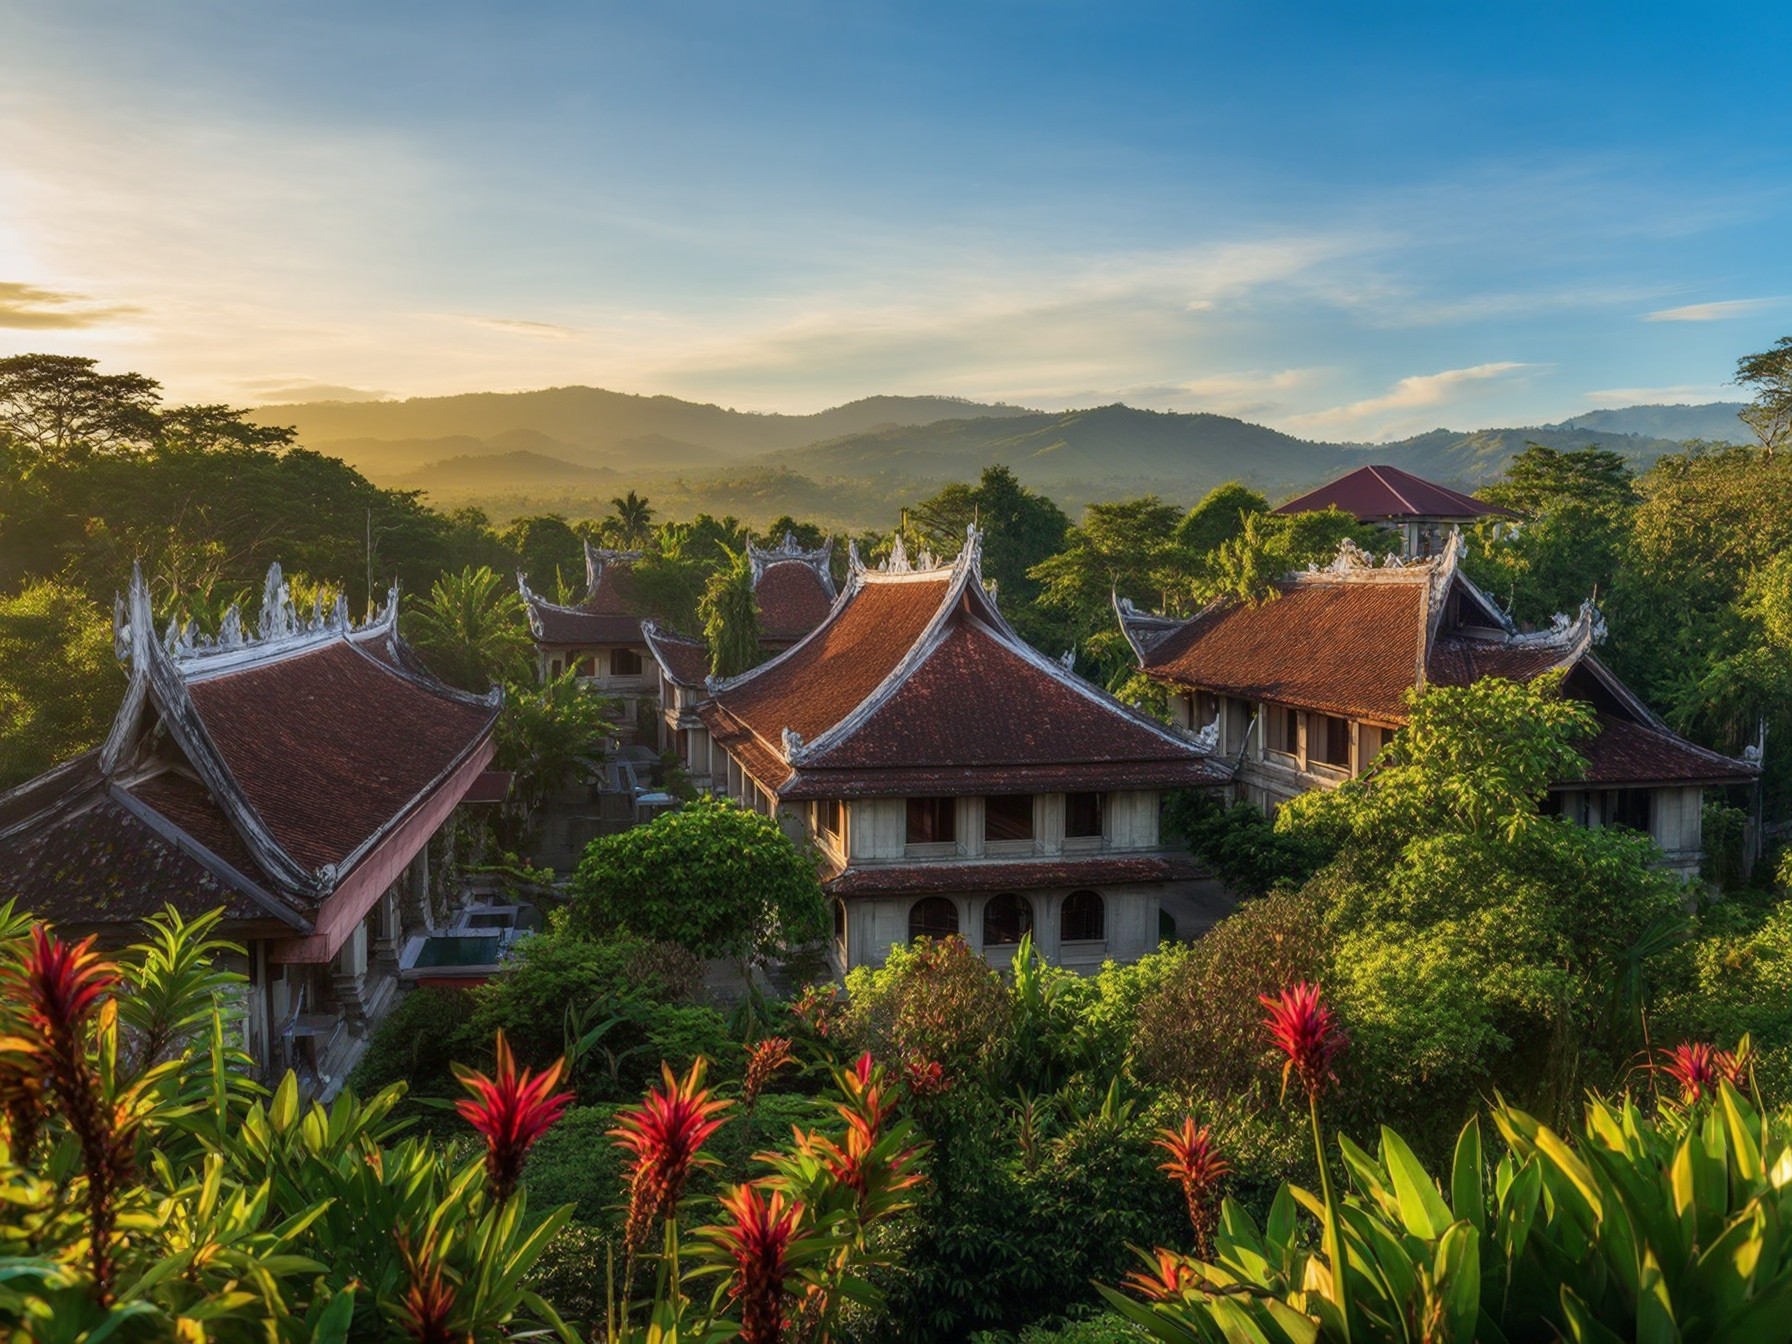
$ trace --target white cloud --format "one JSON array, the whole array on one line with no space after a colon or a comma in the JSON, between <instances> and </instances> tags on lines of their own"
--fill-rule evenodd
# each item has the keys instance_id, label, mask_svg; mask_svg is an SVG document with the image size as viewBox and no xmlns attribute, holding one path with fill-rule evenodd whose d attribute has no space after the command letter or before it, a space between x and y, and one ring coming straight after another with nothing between
<instances>
[{"instance_id":1,"label":"white cloud","mask_svg":"<svg viewBox=\"0 0 1792 1344\"><path fill-rule=\"evenodd\" d=\"M1365 434L1376 439L1394 437L1429 425L1424 421L1398 413L1448 405L1458 400L1465 389L1533 367L1526 363L1503 361L1403 378L1382 395L1335 407L1285 417L1280 423L1285 428L1332 434Z\"/></svg>"},{"instance_id":2,"label":"white cloud","mask_svg":"<svg viewBox=\"0 0 1792 1344\"><path fill-rule=\"evenodd\" d=\"M1709 302L1653 311L1645 315L1642 320L1650 322L1701 322L1720 321L1744 316L1759 311L1788 305L1789 299L1784 296Z\"/></svg>"},{"instance_id":3,"label":"white cloud","mask_svg":"<svg viewBox=\"0 0 1792 1344\"><path fill-rule=\"evenodd\" d=\"M1737 401L1742 399L1736 387L1714 384L1682 384L1659 387L1632 387L1603 389L1585 394L1585 401L1598 408L1664 404L1697 405L1721 401Z\"/></svg>"}]
</instances>

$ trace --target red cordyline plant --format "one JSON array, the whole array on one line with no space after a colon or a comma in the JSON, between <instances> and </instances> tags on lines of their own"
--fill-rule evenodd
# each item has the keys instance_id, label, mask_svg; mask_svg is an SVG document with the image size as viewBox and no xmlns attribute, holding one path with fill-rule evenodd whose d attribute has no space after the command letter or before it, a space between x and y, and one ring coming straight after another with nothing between
<instances>
[{"instance_id":1,"label":"red cordyline plant","mask_svg":"<svg viewBox=\"0 0 1792 1344\"><path fill-rule=\"evenodd\" d=\"M747 1047L748 1061L743 1084L742 1099L744 1109L751 1111L759 1095L780 1070L795 1062L791 1039L784 1037L767 1037Z\"/></svg>"},{"instance_id":2,"label":"red cordyline plant","mask_svg":"<svg viewBox=\"0 0 1792 1344\"><path fill-rule=\"evenodd\" d=\"M486 1146L486 1168L494 1201L506 1203L516 1189L528 1150L559 1118L574 1097L570 1091L553 1092L564 1070L564 1058L536 1076L525 1070L519 1073L502 1029L497 1033L495 1078L456 1064L454 1068L457 1077L473 1096L458 1103L456 1109L484 1139Z\"/></svg>"},{"instance_id":3,"label":"red cordyline plant","mask_svg":"<svg viewBox=\"0 0 1792 1344\"><path fill-rule=\"evenodd\" d=\"M911 1054L904 1057L903 1062L904 1082L911 1095L922 1098L928 1098L942 1094L950 1087L950 1080L939 1062Z\"/></svg>"},{"instance_id":4,"label":"red cordyline plant","mask_svg":"<svg viewBox=\"0 0 1792 1344\"><path fill-rule=\"evenodd\" d=\"M699 1057L682 1080L675 1076L669 1065L662 1064L664 1087L651 1089L639 1108L619 1114L617 1127L609 1132L630 1155L628 1178L629 1200L624 1233L627 1258L624 1298L632 1281L633 1260L656 1219L672 1220L692 1167L711 1161L701 1154L702 1145L725 1122L721 1117L731 1103L711 1098L709 1090L701 1086L708 1062Z\"/></svg>"},{"instance_id":5,"label":"red cordyline plant","mask_svg":"<svg viewBox=\"0 0 1792 1344\"><path fill-rule=\"evenodd\" d=\"M1156 1272L1136 1271L1126 1276L1125 1284L1151 1301L1175 1301L1201 1282L1192 1265L1183 1257L1167 1249L1160 1248L1155 1251L1157 1265Z\"/></svg>"},{"instance_id":6,"label":"red cordyline plant","mask_svg":"<svg viewBox=\"0 0 1792 1344\"><path fill-rule=\"evenodd\" d=\"M1685 1042L1665 1051L1656 1069L1674 1079L1681 1089L1681 1101L1689 1106L1717 1092L1720 1083L1727 1081L1734 1087L1740 1087L1747 1076L1746 1053L1723 1050L1703 1042Z\"/></svg>"},{"instance_id":7,"label":"red cordyline plant","mask_svg":"<svg viewBox=\"0 0 1792 1344\"><path fill-rule=\"evenodd\" d=\"M732 1216L728 1223L704 1229L704 1234L727 1254L735 1266L728 1292L739 1308L741 1344L781 1344L787 1323L785 1282L792 1272L791 1255L805 1207L798 1201L787 1202L782 1191L773 1191L768 1200L754 1184L738 1185L721 1198L722 1207Z\"/></svg>"},{"instance_id":8,"label":"red cordyline plant","mask_svg":"<svg viewBox=\"0 0 1792 1344\"><path fill-rule=\"evenodd\" d=\"M1212 1143L1210 1126L1197 1127L1192 1116L1186 1116L1179 1129L1161 1129L1154 1145L1169 1153L1169 1159L1159 1166L1182 1188L1195 1240L1196 1254L1204 1259L1210 1255L1212 1234L1216 1219L1214 1197L1220 1182L1230 1171L1229 1164Z\"/></svg>"},{"instance_id":9,"label":"red cordyline plant","mask_svg":"<svg viewBox=\"0 0 1792 1344\"><path fill-rule=\"evenodd\" d=\"M0 971L0 987L23 1011L24 1023L34 1035L0 1039L0 1051L8 1060L7 1107L14 1126L34 1094L53 1098L79 1144L87 1184L86 1197L90 1264L97 1296L103 1305L111 1302L118 1192L130 1181L134 1168L134 1123L107 1095L101 1076L88 1057L89 1025L121 978L116 967L94 951L94 937L68 944L40 924L33 926L22 959Z\"/></svg>"}]
</instances>

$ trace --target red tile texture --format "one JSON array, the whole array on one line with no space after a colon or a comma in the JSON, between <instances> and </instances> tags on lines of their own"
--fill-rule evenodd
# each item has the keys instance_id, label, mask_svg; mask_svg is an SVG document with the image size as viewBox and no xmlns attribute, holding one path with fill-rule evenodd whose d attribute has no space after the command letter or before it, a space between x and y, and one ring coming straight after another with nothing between
<instances>
[{"instance_id":1,"label":"red tile texture","mask_svg":"<svg viewBox=\"0 0 1792 1344\"><path fill-rule=\"evenodd\" d=\"M919 667L847 739L801 768L863 768L894 765L907 769L1026 766L1072 766L1088 763L1184 763L1196 759L1191 747L1135 721L1121 709L1080 692L1009 647L983 624L961 618Z\"/></svg>"},{"instance_id":2,"label":"red tile texture","mask_svg":"<svg viewBox=\"0 0 1792 1344\"><path fill-rule=\"evenodd\" d=\"M347 644L336 645L190 684L188 692L216 749L250 803L284 849L307 868L341 863L386 825L409 810L433 780L479 745L492 729L497 709L452 698L405 678Z\"/></svg>"},{"instance_id":3,"label":"red tile texture","mask_svg":"<svg viewBox=\"0 0 1792 1344\"><path fill-rule=\"evenodd\" d=\"M1397 520L1407 518L1466 519L1485 517L1517 517L1512 512L1391 466L1373 465L1362 467L1330 483L1276 508L1273 513L1284 514L1323 510L1335 507L1363 521Z\"/></svg>"},{"instance_id":4,"label":"red tile texture","mask_svg":"<svg viewBox=\"0 0 1792 1344\"><path fill-rule=\"evenodd\" d=\"M1576 745L1588 762L1588 770L1581 780L1567 783L1618 785L1646 783L1719 784L1750 782L1759 776L1756 768L1692 744L1665 730L1601 714L1597 736Z\"/></svg>"},{"instance_id":5,"label":"red tile texture","mask_svg":"<svg viewBox=\"0 0 1792 1344\"><path fill-rule=\"evenodd\" d=\"M1196 862L1184 856L1130 855L992 862L895 864L849 868L822 883L829 894L840 896L885 896L935 893L1094 887L1117 884L1196 879L1207 875Z\"/></svg>"},{"instance_id":6,"label":"red tile texture","mask_svg":"<svg viewBox=\"0 0 1792 1344\"><path fill-rule=\"evenodd\" d=\"M1352 716L1404 721L1403 693L1415 684L1425 586L1422 582L1324 582L1281 585L1279 597L1256 606L1233 604L1205 612L1149 649L1143 665L1153 677L1179 685Z\"/></svg>"},{"instance_id":7,"label":"red tile texture","mask_svg":"<svg viewBox=\"0 0 1792 1344\"><path fill-rule=\"evenodd\" d=\"M1086 762L1070 765L976 766L917 769L900 768L847 770L805 767L780 789L781 797L797 800L808 798L898 796L913 794L971 795L995 792L1039 792L1207 787L1225 783L1230 776L1192 751L1184 760L1149 762Z\"/></svg>"},{"instance_id":8,"label":"red tile texture","mask_svg":"<svg viewBox=\"0 0 1792 1344\"><path fill-rule=\"evenodd\" d=\"M776 642L793 642L817 628L827 617L833 601L814 567L803 561L782 561L765 566L755 590L763 637Z\"/></svg>"},{"instance_id":9,"label":"red tile texture","mask_svg":"<svg viewBox=\"0 0 1792 1344\"><path fill-rule=\"evenodd\" d=\"M719 705L768 742L778 743L786 726L809 741L828 730L864 701L899 663L927 627L943 599L950 576L944 571L936 578L867 582L814 638L793 649L738 686L720 692Z\"/></svg>"},{"instance_id":10,"label":"red tile texture","mask_svg":"<svg viewBox=\"0 0 1792 1344\"><path fill-rule=\"evenodd\" d=\"M1428 663L1428 679L1437 684L1464 686L1486 677L1500 677L1516 681L1528 681L1564 664L1570 657L1569 651L1559 646L1503 645L1474 640L1445 638L1436 641Z\"/></svg>"},{"instance_id":11,"label":"red tile texture","mask_svg":"<svg viewBox=\"0 0 1792 1344\"><path fill-rule=\"evenodd\" d=\"M666 675L676 683L689 687L700 687L704 685L710 669L708 645L698 641L660 631L649 642L649 646Z\"/></svg>"},{"instance_id":12,"label":"red tile texture","mask_svg":"<svg viewBox=\"0 0 1792 1344\"><path fill-rule=\"evenodd\" d=\"M597 588L574 608L560 608L538 601L532 604L533 617L540 630L537 640L542 645L569 646L619 644L639 644L641 616L635 604L635 588L632 566L625 562L608 561L599 568Z\"/></svg>"}]
</instances>

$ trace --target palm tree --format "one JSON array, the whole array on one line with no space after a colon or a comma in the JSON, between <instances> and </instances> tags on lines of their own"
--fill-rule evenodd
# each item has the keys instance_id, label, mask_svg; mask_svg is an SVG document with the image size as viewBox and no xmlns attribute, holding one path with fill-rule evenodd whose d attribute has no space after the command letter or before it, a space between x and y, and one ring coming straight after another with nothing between
<instances>
[{"instance_id":1,"label":"palm tree","mask_svg":"<svg viewBox=\"0 0 1792 1344\"><path fill-rule=\"evenodd\" d=\"M723 545L729 564L711 576L697 610L704 623L704 634L710 645L712 674L719 677L734 676L755 666L761 659L760 626L749 558L745 550L737 552Z\"/></svg>"},{"instance_id":2,"label":"palm tree","mask_svg":"<svg viewBox=\"0 0 1792 1344\"><path fill-rule=\"evenodd\" d=\"M638 547L649 539L651 521L655 513L646 498L639 496L632 488L625 497L612 497L613 515L616 529L627 546Z\"/></svg>"},{"instance_id":3,"label":"palm tree","mask_svg":"<svg viewBox=\"0 0 1792 1344\"><path fill-rule=\"evenodd\" d=\"M407 634L433 670L446 682L471 691L481 691L526 674L532 645L520 594L488 566L468 567L458 574L445 573L436 580L428 599L406 614Z\"/></svg>"}]
</instances>

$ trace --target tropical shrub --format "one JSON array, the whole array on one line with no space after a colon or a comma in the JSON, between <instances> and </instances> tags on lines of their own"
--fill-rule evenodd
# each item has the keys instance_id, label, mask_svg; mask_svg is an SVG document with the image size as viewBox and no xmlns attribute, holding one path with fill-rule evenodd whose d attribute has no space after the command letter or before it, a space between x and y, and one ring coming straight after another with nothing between
<instances>
[{"instance_id":1,"label":"tropical shrub","mask_svg":"<svg viewBox=\"0 0 1792 1344\"><path fill-rule=\"evenodd\" d=\"M571 881L572 903L558 916L558 927L577 937L608 937L624 931L645 939L677 943L700 957L762 958L785 946L797 946L823 937L830 927L813 861L783 833L775 820L706 795L633 829L592 841Z\"/></svg>"}]
</instances>

